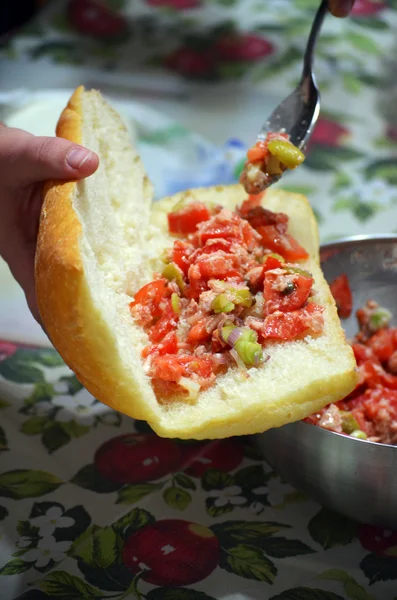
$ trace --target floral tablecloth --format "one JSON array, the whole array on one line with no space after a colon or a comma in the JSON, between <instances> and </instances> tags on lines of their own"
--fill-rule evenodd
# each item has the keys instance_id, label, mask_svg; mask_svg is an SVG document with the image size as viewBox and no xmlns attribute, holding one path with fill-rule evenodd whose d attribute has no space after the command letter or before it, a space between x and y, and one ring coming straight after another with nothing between
<instances>
[{"instance_id":1,"label":"floral tablecloth","mask_svg":"<svg viewBox=\"0 0 397 600\"><path fill-rule=\"evenodd\" d=\"M53 349L31 345L11 331L0 344L0 596L2 600L122 598L153 600L397 600L397 533L361 525L323 509L290 487L271 471L245 438L206 443L183 442L159 439L141 422L135 422L101 405L84 390ZM26 104L26 89L33 88L41 70L57 66L88 67L117 75L124 83L144 71L147 82L159 82L169 90L199 90L201 85L239 86L277 98L286 94L298 78L301 52L316 0L108 0L100 5L93 0L51 3L39 17L3 47L1 65L28 66L32 75L22 96L19 91L11 93L13 109L21 98L21 111ZM397 98L394 81L388 82L397 35L397 1L358 0L353 16L347 21L327 20L319 45L316 69L323 94L323 110L305 165L283 180L283 186L307 193L317 213L322 240L346 234L396 231L397 177ZM150 117L136 105L133 114L141 150L151 170L158 197L192 185L233 182L237 179L245 149L255 131L243 136L244 121L229 121L230 138L216 145L174 122ZM0 281L0 302L7 301L8 287ZM216 130L223 115L207 116ZM0 108L10 108L10 97L0 97ZM253 121L259 125L264 116L260 111ZM0 311L0 321L6 323L7 311ZM186 169L190 160L198 168Z\"/></svg>"}]
</instances>

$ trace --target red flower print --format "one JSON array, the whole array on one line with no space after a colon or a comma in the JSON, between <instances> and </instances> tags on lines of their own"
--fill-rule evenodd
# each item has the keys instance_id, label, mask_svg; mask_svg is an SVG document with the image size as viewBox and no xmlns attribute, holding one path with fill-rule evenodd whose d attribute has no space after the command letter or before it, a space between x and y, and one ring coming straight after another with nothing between
<instances>
[{"instance_id":1,"label":"red flower print","mask_svg":"<svg viewBox=\"0 0 397 600\"><path fill-rule=\"evenodd\" d=\"M210 529L202 525L182 520L170 520L159 521L135 532L126 540L123 550L122 557L124 565L135 574L144 571L142 579L149 583L159 586L184 586L193 584L208 577L218 566L220 546L217 538Z\"/></svg>"},{"instance_id":2,"label":"red flower print","mask_svg":"<svg viewBox=\"0 0 397 600\"><path fill-rule=\"evenodd\" d=\"M352 16L360 17L363 16L370 16L378 13L386 8L387 8L387 4L381 0L356 0L355 4L351 12Z\"/></svg>"},{"instance_id":3,"label":"red flower print","mask_svg":"<svg viewBox=\"0 0 397 600\"><path fill-rule=\"evenodd\" d=\"M243 447L240 441L236 439L229 439L222 441L216 441L205 443L205 442L182 447L184 469L187 474L191 476L201 478L208 469L215 469L227 472L233 470L239 466L243 459Z\"/></svg>"},{"instance_id":4,"label":"red flower print","mask_svg":"<svg viewBox=\"0 0 397 600\"><path fill-rule=\"evenodd\" d=\"M396 570L397 568L397 531L393 532L379 527L375 527L366 525L362 525L359 529L359 539L363 548L371 552L381 556L392 556L396 557Z\"/></svg>"},{"instance_id":5,"label":"red flower print","mask_svg":"<svg viewBox=\"0 0 397 600\"><path fill-rule=\"evenodd\" d=\"M229 34L218 39L215 44L215 50L218 56L221 60L230 62L237 61L254 61L273 54L274 48L270 42L263 38L255 34L242 34L244 35Z\"/></svg>"},{"instance_id":6,"label":"red flower print","mask_svg":"<svg viewBox=\"0 0 397 600\"><path fill-rule=\"evenodd\" d=\"M127 28L127 23L121 16L117 15L102 3L95 0L70 0L68 7L68 15L70 22L75 29L84 34L101 38L108 38L118 36L125 32Z\"/></svg>"},{"instance_id":7,"label":"red flower print","mask_svg":"<svg viewBox=\"0 0 397 600\"><path fill-rule=\"evenodd\" d=\"M339 147L350 134L349 130L340 124L327 118L320 117L317 123L310 140L310 145L315 144L319 144L334 147Z\"/></svg>"},{"instance_id":8,"label":"red flower print","mask_svg":"<svg viewBox=\"0 0 397 600\"><path fill-rule=\"evenodd\" d=\"M0 361L4 360L15 353L17 349L16 345L10 342L6 342L0 341Z\"/></svg>"},{"instance_id":9,"label":"red flower print","mask_svg":"<svg viewBox=\"0 0 397 600\"><path fill-rule=\"evenodd\" d=\"M178 469L181 462L181 454L179 445L171 440L160 438L153 434L139 433L131 433L112 438L102 445L95 453L94 462L97 469L104 478L117 483L134 484L157 479Z\"/></svg>"},{"instance_id":10,"label":"red flower print","mask_svg":"<svg viewBox=\"0 0 397 600\"><path fill-rule=\"evenodd\" d=\"M196 77L202 77L211 74L214 68L214 64L212 59L205 52L201 52L190 48L180 48L166 58L165 64L170 69L184 75Z\"/></svg>"},{"instance_id":11,"label":"red flower print","mask_svg":"<svg viewBox=\"0 0 397 600\"><path fill-rule=\"evenodd\" d=\"M199 7L201 4L201 0L146 0L147 4L148 4L154 7L165 7L172 8L178 10L183 10L195 8Z\"/></svg>"}]
</instances>

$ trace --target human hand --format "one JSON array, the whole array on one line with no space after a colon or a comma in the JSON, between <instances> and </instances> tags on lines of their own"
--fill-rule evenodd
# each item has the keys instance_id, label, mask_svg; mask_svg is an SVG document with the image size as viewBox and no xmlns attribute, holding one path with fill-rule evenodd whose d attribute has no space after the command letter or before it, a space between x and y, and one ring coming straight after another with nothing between
<instances>
[{"instance_id":1,"label":"human hand","mask_svg":"<svg viewBox=\"0 0 397 600\"><path fill-rule=\"evenodd\" d=\"M355 2L355 0L329 0L330 11L334 16L339 17L344 17L348 15L352 9Z\"/></svg>"},{"instance_id":2,"label":"human hand","mask_svg":"<svg viewBox=\"0 0 397 600\"><path fill-rule=\"evenodd\" d=\"M24 290L29 307L34 317L39 321L40 319L36 302L34 275L34 263L39 219L42 201L43 183L47 180L65 180L82 179L92 174L97 169L99 160L96 154L82 147L61 138L51 137L37 137L19 129L9 128L0 122L0 254L8 264L12 274Z\"/></svg>"}]
</instances>

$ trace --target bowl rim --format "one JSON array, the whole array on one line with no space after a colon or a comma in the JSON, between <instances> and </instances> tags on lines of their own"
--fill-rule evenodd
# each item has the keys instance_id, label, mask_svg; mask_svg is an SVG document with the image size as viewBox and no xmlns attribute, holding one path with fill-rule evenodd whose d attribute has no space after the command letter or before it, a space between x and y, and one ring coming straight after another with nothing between
<instances>
[{"instance_id":1,"label":"bowl rim","mask_svg":"<svg viewBox=\"0 0 397 600\"><path fill-rule=\"evenodd\" d=\"M397 234L389 233L382 234L372 234L360 235L346 236L325 242L320 244L320 252L324 249L328 249L331 247L336 246L340 247L363 243L368 244L380 242L397 242Z\"/></svg>"},{"instance_id":2,"label":"bowl rim","mask_svg":"<svg viewBox=\"0 0 397 600\"><path fill-rule=\"evenodd\" d=\"M321 244L320 251L324 249L328 249L332 247L343 247L358 244L370 244L380 242L397 242L397 234L389 233L383 234L371 234L347 236L343 237ZM299 426L301 425L315 428L324 432L329 435L340 437L353 443L358 442L372 445L378 447L388 448L387 452L397 452L397 445L386 444L381 442L376 442L369 440L364 440L356 438L340 433L328 430L306 422L303 420L294 423Z\"/></svg>"}]
</instances>

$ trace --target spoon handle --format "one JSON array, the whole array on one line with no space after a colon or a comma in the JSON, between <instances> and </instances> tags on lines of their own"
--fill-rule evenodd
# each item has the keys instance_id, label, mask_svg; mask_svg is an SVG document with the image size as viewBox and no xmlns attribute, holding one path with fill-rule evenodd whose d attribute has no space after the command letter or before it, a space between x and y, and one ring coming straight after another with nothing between
<instances>
[{"instance_id":1,"label":"spoon handle","mask_svg":"<svg viewBox=\"0 0 397 600\"><path fill-rule=\"evenodd\" d=\"M310 78L313 68L313 59L314 53L317 37L329 8L328 0L322 0L315 17L312 26L308 40L304 56L303 64L302 81L309 76Z\"/></svg>"}]
</instances>

